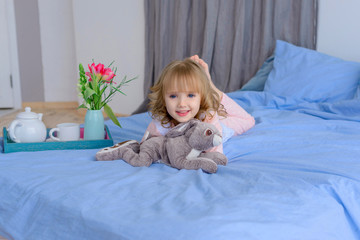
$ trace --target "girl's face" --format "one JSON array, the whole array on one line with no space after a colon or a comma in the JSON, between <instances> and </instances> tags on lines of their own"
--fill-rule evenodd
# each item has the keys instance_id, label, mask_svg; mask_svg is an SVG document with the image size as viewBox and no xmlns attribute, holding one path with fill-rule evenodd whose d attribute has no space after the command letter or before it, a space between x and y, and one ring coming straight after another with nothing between
<instances>
[{"instance_id":1,"label":"girl's face","mask_svg":"<svg viewBox=\"0 0 360 240\"><path fill-rule=\"evenodd\" d=\"M179 123L185 122L195 117L199 111L200 107L200 102L201 98L200 94L196 92L186 91L166 91L164 97L167 111L171 116L174 119Z\"/></svg>"}]
</instances>

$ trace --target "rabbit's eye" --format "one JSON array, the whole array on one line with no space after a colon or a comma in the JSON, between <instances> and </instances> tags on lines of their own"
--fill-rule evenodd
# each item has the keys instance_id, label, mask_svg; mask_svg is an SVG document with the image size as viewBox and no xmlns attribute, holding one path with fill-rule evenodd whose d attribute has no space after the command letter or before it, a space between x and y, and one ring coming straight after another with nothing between
<instances>
[{"instance_id":1,"label":"rabbit's eye","mask_svg":"<svg viewBox=\"0 0 360 240\"><path fill-rule=\"evenodd\" d=\"M212 130L208 129L205 131L205 135L208 136L212 135L213 134Z\"/></svg>"}]
</instances>

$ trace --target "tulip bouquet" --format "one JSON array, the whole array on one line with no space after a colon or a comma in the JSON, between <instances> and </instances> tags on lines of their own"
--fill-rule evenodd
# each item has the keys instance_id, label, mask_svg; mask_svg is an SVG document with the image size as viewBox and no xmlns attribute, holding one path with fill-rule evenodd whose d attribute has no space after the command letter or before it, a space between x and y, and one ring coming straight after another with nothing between
<instances>
[{"instance_id":1,"label":"tulip bouquet","mask_svg":"<svg viewBox=\"0 0 360 240\"><path fill-rule=\"evenodd\" d=\"M89 66L88 64L89 72L85 72L83 65L79 63L79 73L80 77L78 81L78 89L79 95L83 98L84 102L78 108L86 108L90 110L100 110L103 108L108 117L117 125L121 127L121 126L112 110L108 104L116 92L127 95L121 91L121 87L135 79L126 80L126 75L118 85L113 80L116 75L116 69L111 69L112 62L107 68L101 63L97 64L93 63Z\"/></svg>"}]
</instances>

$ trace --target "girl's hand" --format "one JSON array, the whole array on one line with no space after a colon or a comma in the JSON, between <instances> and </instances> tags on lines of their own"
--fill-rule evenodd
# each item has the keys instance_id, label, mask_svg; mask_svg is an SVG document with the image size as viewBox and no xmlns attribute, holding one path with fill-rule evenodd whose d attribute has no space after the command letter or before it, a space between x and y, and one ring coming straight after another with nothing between
<instances>
[{"instance_id":1,"label":"girl's hand","mask_svg":"<svg viewBox=\"0 0 360 240\"><path fill-rule=\"evenodd\" d=\"M208 64L200 58L199 57L198 55L194 55L189 58L194 61L200 65L202 67L206 74L209 80L211 87L219 94L220 98L221 100L222 98L223 92L218 89L213 83L211 79L211 77L209 71Z\"/></svg>"}]
</instances>

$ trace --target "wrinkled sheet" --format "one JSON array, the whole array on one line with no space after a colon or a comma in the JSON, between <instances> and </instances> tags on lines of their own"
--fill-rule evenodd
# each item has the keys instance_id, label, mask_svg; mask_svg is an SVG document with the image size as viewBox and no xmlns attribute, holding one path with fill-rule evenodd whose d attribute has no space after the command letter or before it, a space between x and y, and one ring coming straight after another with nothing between
<instances>
[{"instance_id":1,"label":"wrinkled sheet","mask_svg":"<svg viewBox=\"0 0 360 240\"><path fill-rule=\"evenodd\" d=\"M277 97L265 92L234 92L229 95L256 118L256 126L242 135L234 137L224 144L224 151L229 159L228 166L219 166L217 174L208 174L198 170L179 170L160 164L154 164L149 167L135 168L122 161L96 162L94 156L99 149L85 150L0 153L0 235L18 240L27 239L230 239L360 239L360 100L350 100L333 103L312 103ZM125 118L118 118L124 128L119 129L110 122L106 122L116 143L128 139L140 140L150 120L150 116L146 113Z\"/></svg>"}]
</instances>

